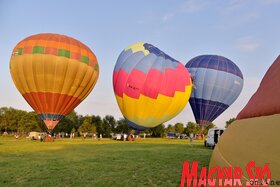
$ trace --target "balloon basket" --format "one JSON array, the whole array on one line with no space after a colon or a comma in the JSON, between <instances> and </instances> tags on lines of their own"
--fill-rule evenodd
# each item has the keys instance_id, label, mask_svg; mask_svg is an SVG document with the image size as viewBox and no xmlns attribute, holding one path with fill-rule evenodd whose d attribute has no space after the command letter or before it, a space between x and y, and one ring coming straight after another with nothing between
<instances>
[{"instance_id":1,"label":"balloon basket","mask_svg":"<svg viewBox=\"0 0 280 187\"><path fill-rule=\"evenodd\" d=\"M44 141L47 142L53 142L54 140L54 138L52 136L52 130L49 129L48 132L47 137L46 135Z\"/></svg>"},{"instance_id":2,"label":"balloon basket","mask_svg":"<svg viewBox=\"0 0 280 187\"><path fill-rule=\"evenodd\" d=\"M128 135L128 139L127 137L128 141L135 141L135 139L133 135L132 134Z\"/></svg>"},{"instance_id":3,"label":"balloon basket","mask_svg":"<svg viewBox=\"0 0 280 187\"><path fill-rule=\"evenodd\" d=\"M44 141L47 142L53 142L54 140L52 136L51 135L47 135L47 137L46 135Z\"/></svg>"}]
</instances>

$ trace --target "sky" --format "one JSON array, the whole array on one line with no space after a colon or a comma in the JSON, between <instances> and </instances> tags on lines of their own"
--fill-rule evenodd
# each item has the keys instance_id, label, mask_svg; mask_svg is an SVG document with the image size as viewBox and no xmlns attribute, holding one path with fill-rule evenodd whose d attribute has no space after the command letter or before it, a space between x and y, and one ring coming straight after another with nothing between
<instances>
[{"instance_id":1,"label":"sky","mask_svg":"<svg viewBox=\"0 0 280 187\"><path fill-rule=\"evenodd\" d=\"M238 99L222 114L214 122L218 127L223 127L226 121L239 113L257 89L262 78L269 67L280 53L280 26L279 22L280 12L280 0L188 0L143 0L139 1L123 0L104 0L100 1L90 0L50 0L46 1L30 0L0 0L0 107L6 106L24 110L32 111L31 107L27 104L14 85L10 74L9 65L10 57L13 49L17 43L28 36L39 33L52 33L63 34L77 39L90 47L97 57L100 68L100 74L96 85L91 94L74 110L81 114L98 115L103 116L110 114L118 118L123 117L117 105L113 90L112 81L113 70L117 59L122 50L130 45L140 41L146 42L154 45L170 56L185 64L193 57L204 54L215 54L224 56L230 59L240 67L244 77L244 87ZM174 118L164 124L174 124L179 121L185 124L189 121L195 121L189 103L184 110Z\"/></svg>"}]
</instances>

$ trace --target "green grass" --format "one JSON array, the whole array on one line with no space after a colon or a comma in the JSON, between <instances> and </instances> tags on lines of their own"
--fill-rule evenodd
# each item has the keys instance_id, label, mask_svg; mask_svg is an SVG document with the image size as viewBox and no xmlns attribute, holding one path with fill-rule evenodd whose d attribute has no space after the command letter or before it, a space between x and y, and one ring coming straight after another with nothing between
<instances>
[{"instance_id":1,"label":"green grass","mask_svg":"<svg viewBox=\"0 0 280 187\"><path fill-rule=\"evenodd\" d=\"M179 186L183 161L186 160L199 160L199 167L208 166L212 151L203 147L202 141L195 141L193 145L189 145L189 140L161 139L143 139L132 142L127 142L108 140L96 141L77 139L73 140L67 139L50 142L29 141L22 137L19 141L13 138L0 137L0 186L84 186L164 186Z\"/></svg>"}]
</instances>

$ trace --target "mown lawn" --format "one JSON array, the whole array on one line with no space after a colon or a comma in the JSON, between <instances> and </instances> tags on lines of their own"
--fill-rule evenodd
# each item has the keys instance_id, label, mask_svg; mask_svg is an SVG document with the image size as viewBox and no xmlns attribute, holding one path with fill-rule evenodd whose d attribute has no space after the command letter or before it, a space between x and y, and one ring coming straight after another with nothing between
<instances>
[{"instance_id":1,"label":"mown lawn","mask_svg":"<svg viewBox=\"0 0 280 187\"><path fill-rule=\"evenodd\" d=\"M19 141L12 138L0 137L0 186L84 186L96 186L96 187L109 186L179 186L182 166L184 160L199 160L199 167L208 166L212 150L203 147L202 141L195 141L193 145L189 145L189 140L161 139L143 139L132 142L127 142L108 140L103 139L102 141L89 139L85 140L80 139L70 140L71 139L57 140L54 142L49 142L29 141L22 137Z\"/></svg>"}]
</instances>

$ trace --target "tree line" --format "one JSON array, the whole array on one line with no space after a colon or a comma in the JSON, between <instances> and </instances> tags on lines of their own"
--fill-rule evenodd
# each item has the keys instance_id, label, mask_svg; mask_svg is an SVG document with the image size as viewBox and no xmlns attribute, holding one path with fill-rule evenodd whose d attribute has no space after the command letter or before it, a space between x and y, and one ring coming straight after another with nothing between
<instances>
[{"instance_id":1,"label":"tree line","mask_svg":"<svg viewBox=\"0 0 280 187\"><path fill-rule=\"evenodd\" d=\"M94 133L98 135L102 134L103 137L111 137L112 134L120 133L131 134L138 133L129 126L124 118L121 118L117 120L112 115L107 115L103 118L98 115L78 115L76 111L72 111L72 112L60 121L58 125L54 128L53 132L57 133L61 132L68 133L76 133L79 135L85 133ZM38 116L35 112L29 112L9 107L2 107L0 110L0 128L1 134L4 132L23 133L27 133L33 131L46 132L47 130L42 120ZM192 122L188 122L187 124L180 123L176 123L175 125L170 124L166 126L162 124L154 128L148 129L143 132L150 135L153 137L163 137L169 132L173 132L181 134L185 134L189 135L191 133L198 134L202 134L206 135L209 129L215 127L215 125L211 124L206 128L202 128L197 124Z\"/></svg>"}]
</instances>

